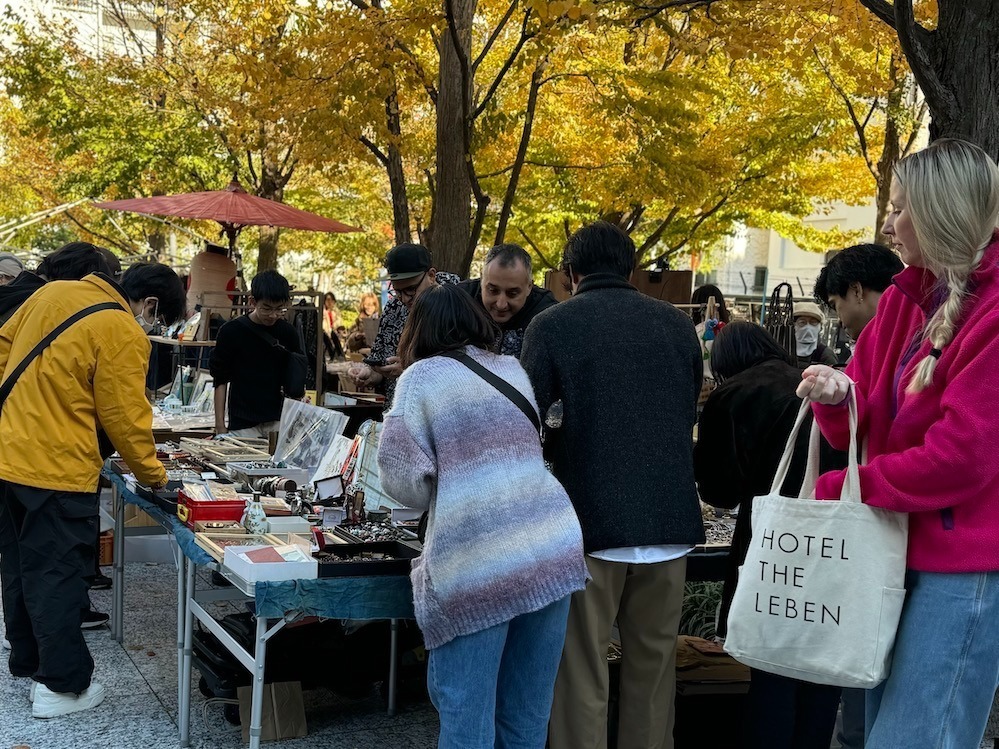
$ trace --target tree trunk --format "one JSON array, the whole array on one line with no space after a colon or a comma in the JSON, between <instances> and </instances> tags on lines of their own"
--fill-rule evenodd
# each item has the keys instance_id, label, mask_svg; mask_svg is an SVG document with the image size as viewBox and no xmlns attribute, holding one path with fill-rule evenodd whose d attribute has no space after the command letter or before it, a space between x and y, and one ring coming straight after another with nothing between
<instances>
[{"instance_id":1,"label":"tree trunk","mask_svg":"<svg viewBox=\"0 0 999 749\"><path fill-rule=\"evenodd\" d=\"M257 265L256 272L258 273L265 270L276 270L278 267L278 250L280 230L278 227L262 226L259 229L259 239Z\"/></svg>"},{"instance_id":2,"label":"tree trunk","mask_svg":"<svg viewBox=\"0 0 999 749\"><path fill-rule=\"evenodd\" d=\"M258 254L256 272L278 269L278 255L280 227L260 226L259 234ZM260 184L257 196L283 203L283 185L286 180L283 175L278 174L276 168L267 162L261 165Z\"/></svg>"},{"instance_id":3,"label":"tree trunk","mask_svg":"<svg viewBox=\"0 0 999 749\"><path fill-rule=\"evenodd\" d=\"M962 138L977 143L995 159L999 157L999 66L996 62L999 58L999 0L938 0L939 18L937 31L931 32L930 59L933 71L945 90L953 95L949 100L932 100L927 96L931 115L930 134L931 140L943 137ZM923 81L913 66L917 79L923 87Z\"/></svg>"},{"instance_id":4,"label":"tree trunk","mask_svg":"<svg viewBox=\"0 0 999 749\"><path fill-rule=\"evenodd\" d=\"M400 148L401 134L401 127L397 91L396 87L386 99L386 109L387 125L391 138L386 152L387 160L386 165L391 191L395 240L396 244L411 242L411 233L409 209L402 155Z\"/></svg>"},{"instance_id":5,"label":"tree trunk","mask_svg":"<svg viewBox=\"0 0 999 749\"><path fill-rule=\"evenodd\" d=\"M166 234L162 228L158 227L150 232L147 238L147 242L153 255L158 262L162 262L167 244L167 239Z\"/></svg>"},{"instance_id":6,"label":"tree trunk","mask_svg":"<svg viewBox=\"0 0 999 749\"><path fill-rule=\"evenodd\" d=\"M440 66L436 129L436 191L430 224L426 233L436 268L466 277L470 263L466 258L471 235L471 188L466 161L467 156L464 139L465 113L470 104L471 88L462 72L463 64L459 55L463 55L465 70L470 65L471 25L478 0L444 0L452 2L456 30L462 49L457 51L449 33L442 34L440 42Z\"/></svg>"},{"instance_id":7,"label":"tree trunk","mask_svg":"<svg viewBox=\"0 0 999 749\"><path fill-rule=\"evenodd\" d=\"M931 140L946 137L962 138L977 143L994 158L999 157L999 67L995 61L999 59L999 0L937 0L938 17L936 28L931 31L918 24L913 17L912 0L896 0L892 6L881 0L860 0L877 16L894 27L913 74L926 98L931 118L929 131Z\"/></svg>"},{"instance_id":8,"label":"tree trunk","mask_svg":"<svg viewBox=\"0 0 999 749\"><path fill-rule=\"evenodd\" d=\"M899 124L899 118L902 112L903 101L910 85L907 75L893 52L890 63L890 76L894 83L888 94L886 105L886 117L883 149L877 165L877 189L876 196L877 206L876 221L873 232L874 242L884 244L890 244L887 237L883 236L881 230L888 212L890 200L890 189L893 176L893 169L901 155Z\"/></svg>"}]
</instances>

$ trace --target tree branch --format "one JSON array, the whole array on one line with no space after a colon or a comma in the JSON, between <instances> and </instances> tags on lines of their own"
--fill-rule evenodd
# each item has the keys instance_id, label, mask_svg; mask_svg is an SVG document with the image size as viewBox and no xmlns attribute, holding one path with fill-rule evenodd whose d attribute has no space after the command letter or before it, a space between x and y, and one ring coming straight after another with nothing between
<instances>
[{"instance_id":1,"label":"tree branch","mask_svg":"<svg viewBox=\"0 0 999 749\"><path fill-rule=\"evenodd\" d=\"M896 29L896 17L894 8L885 0L860 0L861 4L865 7L878 18L893 29Z\"/></svg>"},{"instance_id":2,"label":"tree branch","mask_svg":"<svg viewBox=\"0 0 999 749\"><path fill-rule=\"evenodd\" d=\"M561 269L554 264L540 249L534 241L522 228L518 227L518 231L524 239L526 243L530 246L546 266L553 271L560 271Z\"/></svg>"},{"instance_id":3,"label":"tree branch","mask_svg":"<svg viewBox=\"0 0 999 749\"><path fill-rule=\"evenodd\" d=\"M522 23L520 38L490 86L483 99L475 109L471 116L473 120L483 112L501 84L506 75L513 65L527 41L536 34L527 31L528 22L532 14L532 10L528 9L525 13Z\"/></svg>"},{"instance_id":4,"label":"tree branch","mask_svg":"<svg viewBox=\"0 0 999 749\"><path fill-rule=\"evenodd\" d=\"M473 75L489 52L498 37L516 10L519 4L519 0L513 0L508 9L496 27L493 29L482 50L473 62L471 68Z\"/></svg>"},{"instance_id":5,"label":"tree branch","mask_svg":"<svg viewBox=\"0 0 999 749\"><path fill-rule=\"evenodd\" d=\"M63 215L67 217L82 230L106 243L110 244L126 251L131 252L135 250L135 246L130 246L122 243L109 236L100 233L88 227L74 216L68 209Z\"/></svg>"},{"instance_id":6,"label":"tree branch","mask_svg":"<svg viewBox=\"0 0 999 749\"><path fill-rule=\"evenodd\" d=\"M856 132L861 154L869 171L876 181L878 180L877 168L872 159L866 135L866 124L874 110L873 106L864 123L860 122L850 98L843 88L837 83L830 69L823 60L817 48L813 48L813 53L833 89L843 101Z\"/></svg>"},{"instance_id":7,"label":"tree branch","mask_svg":"<svg viewBox=\"0 0 999 749\"><path fill-rule=\"evenodd\" d=\"M952 120L958 116L959 106L953 94L941 81L934 68L929 49L933 43L933 38L929 31L916 22L913 12L912 0L895 0L896 27L900 44L915 78L936 117Z\"/></svg>"},{"instance_id":8,"label":"tree branch","mask_svg":"<svg viewBox=\"0 0 999 749\"><path fill-rule=\"evenodd\" d=\"M372 141L364 135L360 135L358 139L365 147L369 149L380 163L385 167L388 163L388 156Z\"/></svg>"},{"instance_id":9,"label":"tree branch","mask_svg":"<svg viewBox=\"0 0 999 749\"><path fill-rule=\"evenodd\" d=\"M666 230L674 220L680 209L676 204L670 211L668 215L646 239L635 255L640 258L658 242Z\"/></svg>"},{"instance_id":10,"label":"tree branch","mask_svg":"<svg viewBox=\"0 0 999 749\"><path fill-rule=\"evenodd\" d=\"M518 149L513 166L513 171L509 180L500 213L494 245L498 245L503 243L505 236L507 225L512 214L512 207L531 137L539 90L541 86L541 74L547 63L545 59L536 66L532 74L525 114L525 120Z\"/></svg>"}]
</instances>

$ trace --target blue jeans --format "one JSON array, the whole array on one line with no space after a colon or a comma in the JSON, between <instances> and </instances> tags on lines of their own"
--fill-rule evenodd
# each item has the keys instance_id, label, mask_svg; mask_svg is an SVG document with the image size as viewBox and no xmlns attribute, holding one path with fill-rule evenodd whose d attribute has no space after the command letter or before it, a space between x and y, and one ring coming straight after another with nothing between
<instances>
[{"instance_id":1,"label":"blue jeans","mask_svg":"<svg viewBox=\"0 0 999 749\"><path fill-rule=\"evenodd\" d=\"M563 648L571 598L567 597L537 612L519 616L507 622L474 634L460 637L430 651L428 671L429 694L440 716L439 749L544 749L555 683Z\"/></svg>"},{"instance_id":2,"label":"blue jeans","mask_svg":"<svg viewBox=\"0 0 999 749\"><path fill-rule=\"evenodd\" d=\"M896 640L890 676L881 686L867 692L867 749L977 749L982 739L999 680L999 573L930 573L910 571L907 577L907 595Z\"/></svg>"}]
</instances>

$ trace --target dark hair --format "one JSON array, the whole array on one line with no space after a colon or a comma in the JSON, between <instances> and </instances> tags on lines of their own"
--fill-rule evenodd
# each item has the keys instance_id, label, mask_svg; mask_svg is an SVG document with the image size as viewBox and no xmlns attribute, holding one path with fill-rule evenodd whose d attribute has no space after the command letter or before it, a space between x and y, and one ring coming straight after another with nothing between
<instances>
[{"instance_id":1,"label":"dark hair","mask_svg":"<svg viewBox=\"0 0 999 749\"><path fill-rule=\"evenodd\" d=\"M439 285L431 287L419 295L408 315L398 347L398 353L405 368L414 362L449 351L459 350L469 345L488 350L493 349L499 337L499 331L484 309L465 291L454 285Z\"/></svg>"},{"instance_id":2,"label":"dark hair","mask_svg":"<svg viewBox=\"0 0 999 749\"><path fill-rule=\"evenodd\" d=\"M793 364L788 352L780 346L770 333L757 323L738 321L726 325L720 330L713 343L710 356L711 368L715 376L720 380L728 379L756 365L769 360L778 360L789 364Z\"/></svg>"},{"instance_id":3,"label":"dark hair","mask_svg":"<svg viewBox=\"0 0 999 749\"><path fill-rule=\"evenodd\" d=\"M692 310L691 316L694 324L696 325L703 321L706 313L700 308L708 303L709 298L714 297L717 304L718 321L728 324L730 320L730 314L727 308L723 294L716 285L706 284L696 289L691 296L691 305L699 305L698 308Z\"/></svg>"},{"instance_id":4,"label":"dark hair","mask_svg":"<svg viewBox=\"0 0 999 749\"><path fill-rule=\"evenodd\" d=\"M290 301L290 285L286 278L275 270L265 270L257 274L252 280L250 292L255 301L259 302L284 303Z\"/></svg>"},{"instance_id":5,"label":"dark hair","mask_svg":"<svg viewBox=\"0 0 999 749\"><path fill-rule=\"evenodd\" d=\"M335 295L332 291L326 291L323 297L323 303L325 304L326 299L331 298L336 305L337 299Z\"/></svg>"},{"instance_id":6,"label":"dark hair","mask_svg":"<svg viewBox=\"0 0 999 749\"><path fill-rule=\"evenodd\" d=\"M512 267L519 263L525 266L529 274L532 272L532 263L530 255L520 245L509 243L494 246L488 251L483 265L487 265L495 261L501 267L507 268Z\"/></svg>"},{"instance_id":7,"label":"dark hair","mask_svg":"<svg viewBox=\"0 0 999 749\"><path fill-rule=\"evenodd\" d=\"M604 221L597 221L576 231L568 241L563 254L563 269L568 275L569 267L576 273L582 276L598 273L609 273L628 279L635 267L636 248L631 238L617 226Z\"/></svg>"},{"instance_id":8,"label":"dark hair","mask_svg":"<svg viewBox=\"0 0 999 749\"><path fill-rule=\"evenodd\" d=\"M835 254L821 271L816 281L813 293L816 300L821 306L828 306L829 297L833 295L845 297L852 283L859 283L862 288L882 292L888 288L894 276L903 270L903 263L896 254L886 247L876 244L862 244L849 247Z\"/></svg>"},{"instance_id":9,"label":"dark hair","mask_svg":"<svg viewBox=\"0 0 999 749\"><path fill-rule=\"evenodd\" d=\"M153 262L141 262L131 265L121 278L120 283L130 301L140 301L149 297L156 297L158 301L158 311L168 326L184 315L186 308L186 293L182 282L177 274L168 266Z\"/></svg>"},{"instance_id":10,"label":"dark hair","mask_svg":"<svg viewBox=\"0 0 999 749\"><path fill-rule=\"evenodd\" d=\"M36 269L36 273L50 281L57 280L79 280L92 273L102 273L112 277L112 271L100 248L86 242L71 242L46 256Z\"/></svg>"}]
</instances>

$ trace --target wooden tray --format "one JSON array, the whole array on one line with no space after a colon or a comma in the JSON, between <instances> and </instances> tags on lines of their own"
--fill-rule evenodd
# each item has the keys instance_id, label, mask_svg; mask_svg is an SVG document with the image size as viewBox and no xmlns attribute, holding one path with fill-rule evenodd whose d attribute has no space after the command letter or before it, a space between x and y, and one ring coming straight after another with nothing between
<instances>
[{"instance_id":1,"label":"wooden tray","mask_svg":"<svg viewBox=\"0 0 999 749\"><path fill-rule=\"evenodd\" d=\"M195 543L203 549L217 561L221 563L224 557L224 549L228 546L256 546L263 545L280 546L286 542L270 534L253 535L248 534L200 532L195 534Z\"/></svg>"}]
</instances>

